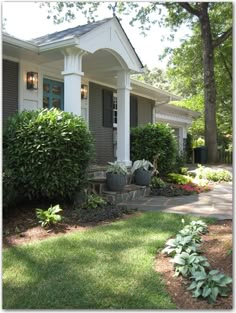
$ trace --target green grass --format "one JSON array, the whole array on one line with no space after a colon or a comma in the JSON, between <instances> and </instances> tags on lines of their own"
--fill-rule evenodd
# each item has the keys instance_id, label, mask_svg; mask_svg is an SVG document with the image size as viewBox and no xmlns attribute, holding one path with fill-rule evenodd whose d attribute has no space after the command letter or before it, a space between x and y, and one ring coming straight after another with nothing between
<instances>
[{"instance_id":1,"label":"green grass","mask_svg":"<svg viewBox=\"0 0 236 313\"><path fill-rule=\"evenodd\" d=\"M163 248L164 244L169 237L174 236L182 227L181 220L183 216L176 214L166 214L158 212L148 212L136 217L93 228L85 232L72 233L49 239L3 250L3 309L171 309L176 308L165 289L161 276L154 271L154 259L157 251ZM186 223L198 219L195 217L185 216Z\"/></svg>"}]
</instances>

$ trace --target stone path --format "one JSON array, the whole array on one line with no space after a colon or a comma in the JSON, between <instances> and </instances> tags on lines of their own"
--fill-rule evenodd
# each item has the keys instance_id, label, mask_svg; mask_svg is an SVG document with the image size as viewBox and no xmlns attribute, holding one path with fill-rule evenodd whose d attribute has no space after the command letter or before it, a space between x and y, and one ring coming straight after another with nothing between
<instances>
[{"instance_id":1,"label":"stone path","mask_svg":"<svg viewBox=\"0 0 236 313\"><path fill-rule=\"evenodd\" d=\"M223 183L215 185L213 190L209 192L187 196L171 197L155 196L151 196L144 198L140 200L131 200L125 201L119 204L130 206L132 208L137 208L143 211L161 211L169 213L190 214L207 217L214 217L220 219L232 219L233 215L232 206L232 182L228 183Z\"/></svg>"}]
</instances>

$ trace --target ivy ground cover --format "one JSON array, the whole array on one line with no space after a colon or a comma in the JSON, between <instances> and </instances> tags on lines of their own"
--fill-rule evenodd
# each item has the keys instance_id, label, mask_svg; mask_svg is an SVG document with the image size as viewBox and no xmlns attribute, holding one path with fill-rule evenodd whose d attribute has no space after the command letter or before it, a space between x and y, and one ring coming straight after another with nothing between
<instances>
[{"instance_id":1,"label":"ivy ground cover","mask_svg":"<svg viewBox=\"0 0 236 313\"><path fill-rule=\"evenodd\" d=\"M166 214L158 212L148 212L128 219L90 229L85 232L78 232L60 236L42 241L36 241L30 244L4 249L3 254L3 309L171 309L176 308L165 289L162 278L154 269L155 254L162 249L167 239L175 235L182 228L181 215L175 214ZM185 216L186 223L197 219Z\"/></svg>"}]
</instances>

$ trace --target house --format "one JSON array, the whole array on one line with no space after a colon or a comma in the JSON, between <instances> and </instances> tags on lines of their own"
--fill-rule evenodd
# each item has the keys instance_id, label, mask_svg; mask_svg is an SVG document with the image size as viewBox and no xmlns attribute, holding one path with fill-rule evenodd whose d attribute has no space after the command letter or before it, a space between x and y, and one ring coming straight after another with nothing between
<instances>
[{"instance_id":1,"label":"house","mask_svg":"<svg viewBox=\"0 0 236 313\"><path fill-rule=\"evenodd\" d=\"M71 28L28 41L18 39L3 32L2 36L3 42L2 48L3 56L3 124L9 116L18 111L57 107L69 112L82 116L85 120L95 139L97 164L104 164L115 159L122 161L125 165L130 165L130 128L152 122L160 121L172 125L179 140L180 150L183 149L186 136L186 130L195 115L193 111L181 109L167 103L171 100L179 100L179 97L144 83L132 79L131 75L143 72L143 66L137 54L117 18L113 17L89 24Z\"/></svg>"}]
</instances>

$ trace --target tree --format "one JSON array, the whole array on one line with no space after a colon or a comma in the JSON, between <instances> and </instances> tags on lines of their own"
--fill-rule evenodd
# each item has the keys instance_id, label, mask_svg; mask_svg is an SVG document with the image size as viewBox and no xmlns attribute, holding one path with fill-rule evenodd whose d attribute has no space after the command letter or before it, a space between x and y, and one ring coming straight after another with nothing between
<instances>
[{"instance_id":1,"label":"tree","mask_svg":"<svg viewBox=\"0 0 236 313\"><path fill-rule=\"evenodd\" d=\"M132 78L133 78L151 85L164 90L169 91L170 86L168 81L166 73L162 69L155 67L154 69L150 70L148 68L146 64L144 67L144 73L140 74L133 75Z\"/></svg>"},{"instance_id":2,"label":"tree","mask_svg":"<svg viewBox=\"0 0 236 313\"><path fill-rule=\"evenodd\" d=\"M204 95L204 82L202 76L202 67L201 40L201 31L197 22L194 27L192 36L183 42L180 47L171 51L171 58L168 65L167 76L173 90L177 93L180 93L189 100L179 102L178 105L192 109L196 109L200 112L204 111L204 106L199 108L199 104L203 103ZM219 146L226 147L229 145L232 132L232 44L232 36L214 50L214 70L216 87L217 91L216 98L216 112L217 134L217 142ZM213 37L217 37L224 31L224 27L232 24L232 5L229 3L225 3L224 6L215 5L209 13L212 29ZM194 122L192 127L193 134L198 136L202 134L202 129L198 126L203 125L200 118L199 122ZM169 48L167 53L170 53Z\"/></svg>"},{"instance_id":3,"label":"tree","mask_svg":"<svg viewBox=\"0 0 236 313\"><path fill-rule=\"evenodd\" d=\"M173 31L176 31L181 24L186 23L192 28L198 23L201 31L202 57L202 64L204 80L204 95L205 117L205 141L208 148L208 161L214 163L217 161L217 137L216 114L216 89L214 67L214 50L225 42L232 34L232 23L229 25L222 24L223 27L219 27L223 32L217 37L213 37L210 17L208 13L216 7L219 8L225 5L225 3L203 2L178 2L180 3L168 2L161 3L155 2L151 2L145 5L142 2L141 5L136 2L116 2L113 4L109 3L108 8L113 10L113 14L117 13L118 15L131 10L135 13L135 17L131 19L131 24L136 21L140 21L142 30L149 29L151 24L158 22L163 25L172 27ZM66 19L75 17L71 12L71 8L74 7L82 10L83 6L90 3L76 2L70 2L66 3L58 2L54 5L54 9L59 15L63 10L63 6L67 8L67 15L65 15ZM95 4L98 5L98 2L94 3L91 3L91 10L85 10L83 11L85 15L91 18ZM162 13L163 6L167 9L168 15L164 16ZM54 20L61 21L55 14L54 16ZM49 18L52 14L52 10L49 16Z\"/></svg>"}]
</instances>

